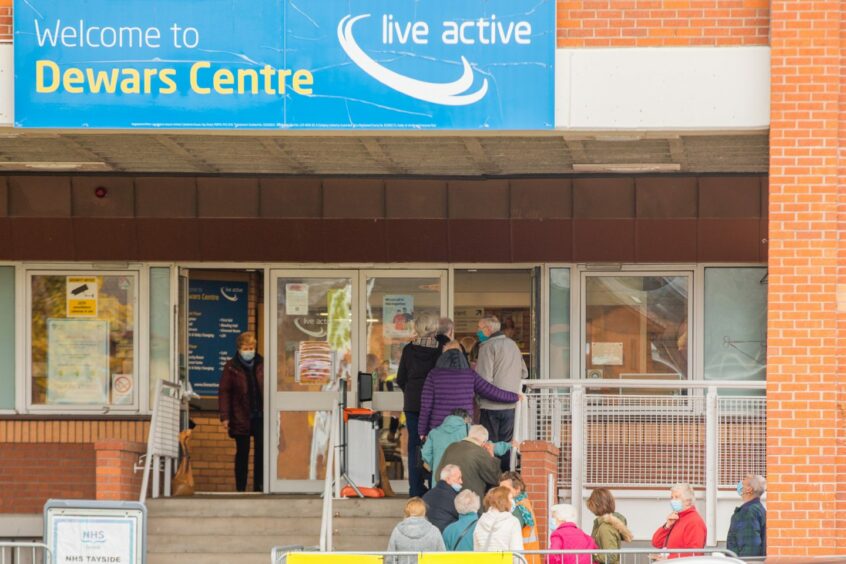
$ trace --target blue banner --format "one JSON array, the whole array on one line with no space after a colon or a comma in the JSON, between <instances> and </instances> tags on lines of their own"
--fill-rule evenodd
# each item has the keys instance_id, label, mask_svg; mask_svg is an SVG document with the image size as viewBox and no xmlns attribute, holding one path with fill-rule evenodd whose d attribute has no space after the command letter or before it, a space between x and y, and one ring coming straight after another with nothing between
<instances>
[{"instance_id":1,"label":"blue banner","mask_svg":"<svg viewBox=\"0 0 846 564\"><path fill-rule=\"evenodd\" d=\"M546 129L554 126L555 1L547 0L15 0L15 126L36 128L245 129Z\"/></svg>"},{"instance_id":2,"label":"blue banner","mask_svg":"<svg viewBox=\"0 0 846 564\"><path fill-rule=\"evenodd\" d=\"M236 340L239 334L248 330L248 283L238 282L203 280L189 280L189 379L195 392L204 397L217 397L222 367L236 353Z\"/></svg>"}]
</instances>

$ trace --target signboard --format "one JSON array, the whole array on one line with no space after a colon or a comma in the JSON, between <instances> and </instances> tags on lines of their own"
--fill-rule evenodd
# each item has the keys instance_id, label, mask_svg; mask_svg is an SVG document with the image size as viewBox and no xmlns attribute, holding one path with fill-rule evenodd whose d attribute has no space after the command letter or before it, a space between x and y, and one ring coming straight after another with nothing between
<instances>
[{"instance_id":1,"label":"signboard","mask_svg":"<svg viewBox=\"0 0 846 564\"><path fill-rule=\"evenodd\" d=\"M214 397L218 395L219 382L222 369L225 364L236 352L236 340L239 334L248 330L248 283L242 282L191 279L189 285L189 378L194 391L202 397Z\"/></svg>"},{"instance_id":2,"label":"signboard","mask_svg":"<svg viewBox=\"0 0 846 564\"><path fill-rule=\"evenodd\" d=\"M47 320L48 340L48 355L47 403L52 404L109 404L109 324L108 320L88 319L58 319L52 318Z\"/></svg>"},{"instance_id":3,"label":"signboard","mask_svg":"<svg viewBox=\"0 0 846 564\"><path fill-rule=\"evenodd\" d=\"M388 339L408 339L412 337L414 332L413 318L414 312L414 295L385 295L383 298L383 336Z\"/></svg>"},{"instance_id":4,"label":"signboard","mask_svg":"<svg viewBox=\"0 0 846 564\"><path fill-rule=\"evenodd\" d=\"M554 125L555 0L349 0L341 3L322 0L24 0L15 0L15 126L20 127L183 129L548 129Z\"/></svg>"},{"instance_id":5,"label":"signboard","mask_svg":"<svg viewBox=\"0 0 846 564\"><path fill-rule=\"evenodd\" d=\"M53 562L57 564L75 563L84 564L145 564L145 538L146 511L143 504L135 502L107 502L76 500L49 500L44 509L44 527L46 542L53 554Z\"/></svg>"},{"instance_id":6,"label":"signboard","mask_svg":"<svg viewBox=\"0 0 846 564\"><path fill-rule=\"evenodd\" d=\"M98 284L97 277L77 276L68 276L66 283L66 293L67 317L97 317L98 290Z\"/></svg>"},{"instance_id":7,"label":"signboard","mask_svg":"<svg viewBox=\"0 0 846 564\"><path fill-rule=\"evenodd\" d=\"M309 303L309 288L308 284L300 283L289 283L285 285L285 301L286 315L308 315Z\"/></svg>"}]
</instances>

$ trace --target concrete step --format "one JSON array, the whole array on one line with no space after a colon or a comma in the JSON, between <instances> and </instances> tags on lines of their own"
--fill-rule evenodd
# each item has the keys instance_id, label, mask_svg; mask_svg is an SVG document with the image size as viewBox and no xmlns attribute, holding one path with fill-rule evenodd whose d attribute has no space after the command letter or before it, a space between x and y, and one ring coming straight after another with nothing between
<instances>
[{"instance_id":1,"label":"concrete step","mask_svg":"<svg viewBox=\"0 0 846 564\"><path fill-rule=\"evenodd\" d=\"M222 498L161 498L147 501L148 516L152 518L163 517L225 517L229 518L236 517L320 517L322 513L322 500L318 498L278 498L270 497Z\"/></svg>"},{"instance_id":2,"label":"concrete step","mask_svg":"<svg viewBox=\"0 0 846 564\"><path fill-rule=\"evenodd\" d=\"M295 535L304 535L308 536L319 534L321 520L319 516L298 518L282 517L240 517L234 518L212 517L193 517L189 519L182 517L158 517L148 520L148 535L172 535L176 533L187 536L220 535L225 536L248 535L260 536Z\"/></svg>"},{"instance_id":3,"label":"concrete step","mask_svg":"<svg viewBox=\"0 0 846 564\"><path fill-rule=\"evenodd\" d=\"M235 536L213 535L183 535L179 534L165 535L154 535L148 536L148 553L222 553L234 554L251 553L265 553L269 559L272 548L276 546L291 545L300 545L313 546L318 544L319 538L319 529L312 535L300 535L280 534L275 536L265 535L241 535Z\"/></svg>"},{"instance_id":4,"label":"concrete step","mask_svg":"<svg viewBox=\"0 0 846 564\"><path fill-rule=\"evenodd\" d=\"M370 535L383 536L389 536L396 524L403 518L399 517L372 517L362 518L356 517L334 518L332 522L333 531L335 536L366 536Z\"/></svg>"},{"instance_id":5,"label":"concrete step","mask_svg":"<svg viewBox=\"0 0 846 564\"><path fill-rule=\"evenodd\" d=\"M233 554L223 553L149 553L147 557L147 564L231 564L236 561ZM270 552L266 553L243 553L237 555L237 564L269 564L270 560Z\"/></svg>"}]
</instances>

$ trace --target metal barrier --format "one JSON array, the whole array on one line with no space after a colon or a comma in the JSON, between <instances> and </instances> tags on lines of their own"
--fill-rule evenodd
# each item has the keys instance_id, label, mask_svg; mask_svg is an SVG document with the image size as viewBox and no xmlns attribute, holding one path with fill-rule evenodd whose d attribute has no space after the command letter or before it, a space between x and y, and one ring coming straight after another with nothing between
<instances>
[{"instance_id":1,"label":"metal barrier","mask_svg":"<svg viewBox=\"0 0 846 564\"><path fill-rule=\"evenodd\" d=\"M0 564L52 564L53 560L51 550L46 544L39 542L0 542Z\"/></svg>"},{"instance_id":2,"label":"metal barrier","mask_svg":"<svg viewBox=\"0 0 846 564\"><path fill-rule=\"evenodd\" d=\"M139 499L141 503L145 503L151 472L152 474L152 498L158 498L161 490L164 496L171 496L171 481L179 455L179 420L183 390L180 384L164 381L159 381L157 387L147 444L147 452L139 458L144 460L142 484ZM163 488L160 488L160 477L163 473L164 480ZM142 468L136 467L136 471Z\"/></svg>"},{"instance_id":3,"label":"metal barrier","mask_svg":"<svg viewBox=\"0 0 846 564\"><path fill-rule=\"evenodd\" d=\"M670 555L709 556L724 558L726 564L743 562L731 551L714 547L708 547L699 549L673 549L633 548L613 550L588 549L582 550L544 550L486 553L485 562L510 562L526 564L541 559L545 562L550 562L549 557L570 555L575 556L578 564L609 564L615 560L619 564L638 564L664 560ZM383 562L387 564L424 564L428 562L437 563L442 558L446 561L453 562L460 561L460 554L466 554L469 562L480 562L480 552L427 552L423 553L404 551L338 551L318 553L327 562L344 557L360 556L374 558L374 562ZM271 554L271 564L289 564L289 555L302 553L301 547L275 547Z\"/></svg>"},{"instance_id":4,"label":"metal barrier","mask_svg":"<svg viewBox=\"0 0 846 564\"><path fill-rule=\"evenodd\" d=\"M584 489L594 487L627 488L668 488L676 483L686 482L705 490L705 519L708 530L708 544L715 544L717 492L719 488L730 489L747 473L766 474L766 398L759 393L766 388L766 382L723 381L608 380L525 380L526 393L516 433L521 438L550 441L560 448L558 486L571 490L571 500L581 500ZM719 396L717 390L731 390L745 395ZM575 502L576 510L581 511L581 503Z\"/></svg>"}]
</instances>

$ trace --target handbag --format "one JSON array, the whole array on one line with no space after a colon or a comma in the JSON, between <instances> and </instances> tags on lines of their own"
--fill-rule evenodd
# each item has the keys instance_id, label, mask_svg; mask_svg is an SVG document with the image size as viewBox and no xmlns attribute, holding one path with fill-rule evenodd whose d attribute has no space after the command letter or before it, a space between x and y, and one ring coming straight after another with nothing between
<instances>
[{"instance_id":1,"label":"handbag","mask_svg":"<svg viewBox=\"0 0 846 564\"><path fill-rule=\"evenodd\" d=\"M173 480L173 496L190 496L194 495L195 489L195 483L192 470L189 441L191 436L191 429L180 432L180 442L183 452L183 456Z\"/></svg>"}]
</instances>

